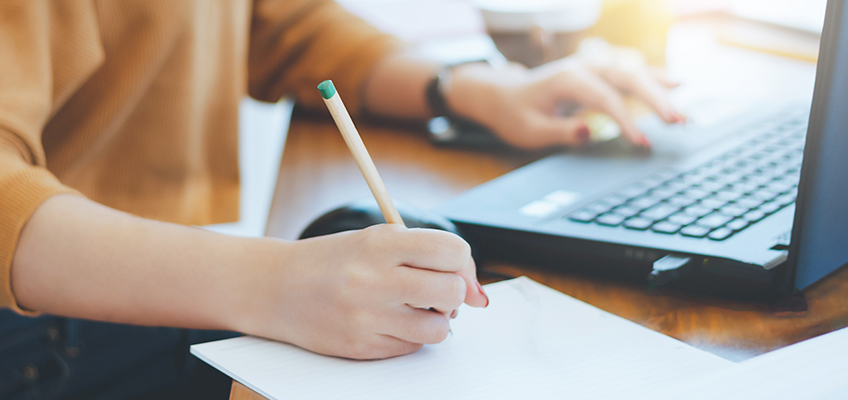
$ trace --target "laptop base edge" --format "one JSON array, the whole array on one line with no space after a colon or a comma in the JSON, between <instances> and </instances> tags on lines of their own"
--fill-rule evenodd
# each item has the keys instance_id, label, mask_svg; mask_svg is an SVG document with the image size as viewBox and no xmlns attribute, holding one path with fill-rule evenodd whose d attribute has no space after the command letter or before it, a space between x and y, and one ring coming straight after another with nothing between
<instances>
[{"instance_id":1,"label":"laptop base edge","mask_svg":"<svg viewBox=\"0 0 848 400\"><path fill-rule=\"evenodd\" d=\"M462 235L471 244L479 266L486 262L500 261L633 283L649 288L648 277L653 270L653 262L673 252L661 249L628 247L623 245L479 225L454 221ZM758 265L746 264L733 260L690 253L693 265L690 272L656 289L661 292L668 291L704 295L749 302L774 302L788 296L778 291L778 286L785 271L785 263L768 270Z\"/></svg>"}]
</instances>

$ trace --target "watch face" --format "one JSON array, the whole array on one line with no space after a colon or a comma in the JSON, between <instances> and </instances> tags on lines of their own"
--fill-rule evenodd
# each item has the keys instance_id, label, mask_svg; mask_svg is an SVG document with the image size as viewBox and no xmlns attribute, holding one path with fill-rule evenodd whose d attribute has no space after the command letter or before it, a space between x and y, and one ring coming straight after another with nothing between
<instances>
[{"instance_id":1,"label":"watch face","mask_svg":"<svg viewBox=\"0 0 848 400\"><path fill-rule=\"evenodd\" d=\"M433 118L428 122L428 130L432 141L439 143L449 143L455 140L457 135L456 131L447 117L442 116Z\"/></svg>"}]
</instances>

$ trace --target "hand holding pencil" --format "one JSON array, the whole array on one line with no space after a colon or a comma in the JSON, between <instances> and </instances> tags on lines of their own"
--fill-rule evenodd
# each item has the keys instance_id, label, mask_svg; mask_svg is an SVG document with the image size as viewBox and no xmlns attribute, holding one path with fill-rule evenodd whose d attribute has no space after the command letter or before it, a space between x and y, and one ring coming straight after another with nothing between
<instances>
[{"instance_id":1,"label":"hand holding pencil","mask_svg":"<svg viewBox=\"0 0 848 400\"><path fill-rule=\"evenodd\" d=\"M319 84L318 88L331 114L380 208L387 223L405 225L388 193L370 156L344 105L331 80L326 80ZM465 302L471 305L480 304L474 301L474 292L479 293L485 300L484 308L488 303L488 299L476 278L475 270L472 259L472 267L470 273L466 270L457 272L466 282L469 295Z\"/></svg>"},{"instance_id":2,"label":"hand holding pencil","mask_svg":"<svg viewBox=\"0 0 848 400\"><path fill-rule=\"evenodd\" d=\"M361 359L385 358L415 352L424 344L440 343L448 336L450 318L456 316L455 310L464 302L475 307L485 307L489 302L476 279L475 266L467 243L452 233L437 230L405 228L332 84L328 83L321 90L340 129L347 132L356 158L389 223L376 225L369 228L302 240L289 244L285 258L293 260L283 273L288 278L273 284L279 286L274 298L262 299L270 304L276 304L277 318L266 318L267 325L251 327L250 331L258 336L274 337L322 354Z\"/></svg>"}]
</instances>

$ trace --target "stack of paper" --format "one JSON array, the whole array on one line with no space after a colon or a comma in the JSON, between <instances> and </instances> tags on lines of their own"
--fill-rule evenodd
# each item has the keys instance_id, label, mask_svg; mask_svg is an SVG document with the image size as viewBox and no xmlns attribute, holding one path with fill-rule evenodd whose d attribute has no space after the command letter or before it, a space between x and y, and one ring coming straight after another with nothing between
<instances>
[{"instance_id":1,"label":"stack of paper","mask_svg":"<svg viewBox=\"0 0 848 400\"><path fill-rule=\"evenodd\" d=\"M684 398L688 400L706 400L711 399L734 400L814 399L827 400L848 399L848 327L840 330L795 344L745 361L714 373L688 380L672 387L660 388L650 396L657 400L675 400Z\"/></svg>"},{"instance_id":2,"label":"stack of paper","mask_svg":"<svg viewBox=\"0 0 848 400\"><path fill-rule=\"evenodd\" d=\"M667 387L682 380L727 368L733 363L586 304L525 278L487 285L491 305L485 309L461 308L457 319L452 322L452 333L443 343L427 346L410 355L378 361L357 361L321 356L287 344L253 337L244 337L192 346L192 353L253 390L271 399L420 399L617 398L650 393L658 387Z\"/></svg>"}]
</instances>

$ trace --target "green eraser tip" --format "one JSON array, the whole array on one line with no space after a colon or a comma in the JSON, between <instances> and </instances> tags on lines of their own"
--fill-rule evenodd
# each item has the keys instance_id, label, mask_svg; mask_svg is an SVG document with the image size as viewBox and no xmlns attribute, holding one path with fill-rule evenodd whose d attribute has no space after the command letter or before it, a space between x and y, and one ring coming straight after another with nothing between
<instances>
[{"instance_id":1,"label":"green eraser tip","mask_svg":"<svg viewBox=\"0 0 848 400\"><path fill-rule=\"evenodd\" d=\"M317 86L321 94L324 99L330 99L337 92L331 80L325 80Z\"/></svg>"}]
</instances>

